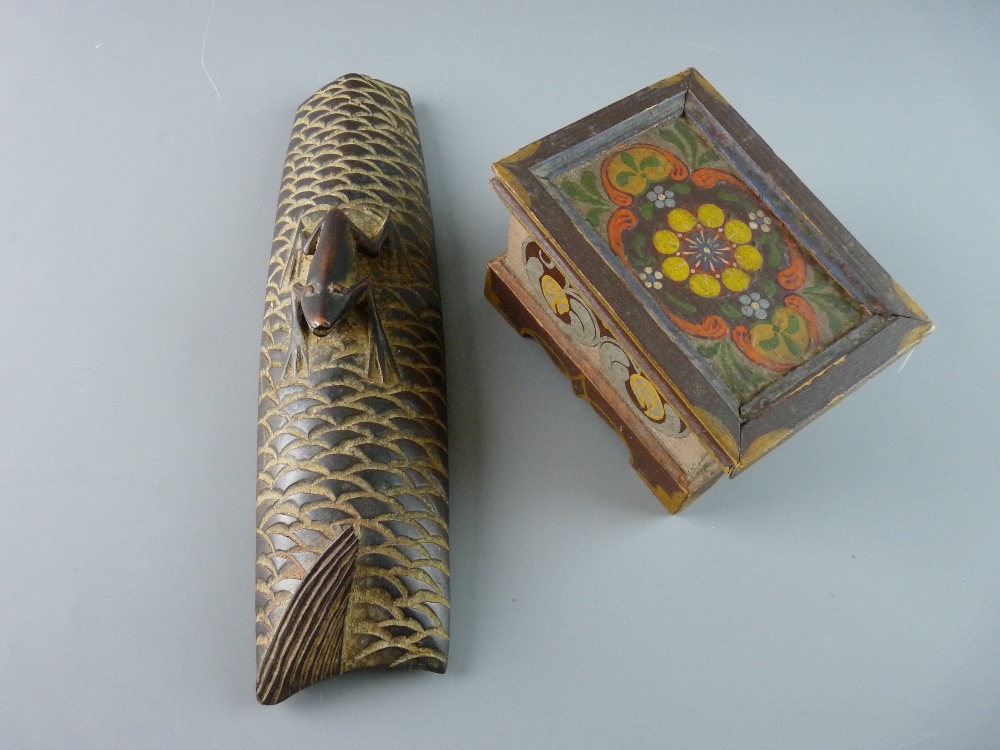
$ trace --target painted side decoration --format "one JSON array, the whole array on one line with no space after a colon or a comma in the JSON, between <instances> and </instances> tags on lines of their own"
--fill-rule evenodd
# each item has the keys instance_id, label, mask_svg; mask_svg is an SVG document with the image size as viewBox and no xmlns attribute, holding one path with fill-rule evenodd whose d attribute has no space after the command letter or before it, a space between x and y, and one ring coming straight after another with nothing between
<instances>
[{"instance_id":1,"label":"painted side decoration","mask_svg":"<svg viewBox=\"0 0 1000 750\"><path fill-rule=\"evenodd\" d=\"M598 349L605 376L617 392L655 431L671 437L683 437L689 434L688 429L676 413L664 400L654 385L644 376L611 333L543 250L534 242L526 242L524 248L525 271L535 294L547 307L570 338L587 347Z\"/></svg>"}]
</instances>

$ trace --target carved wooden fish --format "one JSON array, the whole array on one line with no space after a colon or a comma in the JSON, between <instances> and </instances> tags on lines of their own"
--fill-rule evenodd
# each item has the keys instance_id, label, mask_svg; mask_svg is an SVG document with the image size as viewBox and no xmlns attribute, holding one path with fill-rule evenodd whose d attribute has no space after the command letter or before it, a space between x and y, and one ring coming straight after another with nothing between
<instances>
[{"instance_id":1,"label":"carved wooden fish","mask_svg":"<svg viewBox=\"0 0 1000 750\"><path fill-rule=\"evenodd\" d=\"M257 698L270 705L326 677L364 668L419 668L442 673L447 664L449 599L447 452L444 348L431 211L418 133L409 96L400 88L353 73L336 80L303 102L296 116L282 180L266 292L261 353L257 493ZM316 303L304 300L312 288L337 302L319 327ZM334 214L351 226L325 241L319 227ZM388 345L388 356L379 361L373 348ZM353 289L356 300L337 296Z\"/></svg>"}]
</instances>

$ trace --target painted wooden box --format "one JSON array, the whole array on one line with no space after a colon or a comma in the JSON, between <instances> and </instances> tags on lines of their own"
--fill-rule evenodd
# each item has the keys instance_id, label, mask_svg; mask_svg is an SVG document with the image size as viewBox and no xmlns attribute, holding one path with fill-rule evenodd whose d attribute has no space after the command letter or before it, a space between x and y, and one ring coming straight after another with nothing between
<instances>
[{"instance_id":1,"label":"painted wooden box","mask_svg":"<svg viewBox=\"0 0 1000 750\"><path fill-rule=\"evenodd\" d=\"M488 265L486 296L520 333L538 338L581 395L619 432L629 449L633 466L671 513L681 509L723 474L734 476L915 345L933 328L927 316L701 75L692 69L651 86L527 146L494 164L494 187L512 214L507 250Z\"/></svg>"}]
</instances>

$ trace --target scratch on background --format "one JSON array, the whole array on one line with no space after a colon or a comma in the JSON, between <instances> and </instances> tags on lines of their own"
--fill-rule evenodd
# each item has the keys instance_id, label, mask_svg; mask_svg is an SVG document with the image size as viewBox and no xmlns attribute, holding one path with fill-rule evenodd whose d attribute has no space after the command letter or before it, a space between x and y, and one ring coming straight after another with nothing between
<instances>
[{"instance_id":1,"label":"scratch on background","mask_svg":"<svg viewBox=\"0 0 1000 750\"><path fill-rule=\"evenodd\" d=\"M913 353L912 349L911 351L906 354L901 363L896 373L901 373L905 367Z\"/></svg>"},{"instance_id":2,"label":"scratch on background","mask_svg":"<svg viewBox=\"0 0 1000 750\"><path fill-rule=\"evenodd\" d=\"M112 37L95 45L95 49L98 49L114 39L116 37ZM141 20L137 23L125 31L127 32L132 31L142 25L143 21Z\"/></svg>"},{"instance_id":3,"label":"scratch on background","mask_svg":"<svg viewBox=\"0 0 1000 750\"><path fill-rule=\"evenodd\" d=\"M201 53L201 65L207 76L218 98L221 99L221 95L205 64L205 50L207 39L207 37L215 6L215 0L213 0L208 20L204 32Z\"/></svg>"}]
</instances>

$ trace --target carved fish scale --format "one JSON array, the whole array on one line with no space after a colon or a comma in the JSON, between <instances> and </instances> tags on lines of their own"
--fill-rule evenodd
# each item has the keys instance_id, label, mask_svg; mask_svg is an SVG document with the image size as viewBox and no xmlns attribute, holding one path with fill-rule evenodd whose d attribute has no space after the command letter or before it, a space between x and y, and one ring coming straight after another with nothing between
<instances>
[{"instance_id":1,"label":"carved fish scale","mask_svg":"<svg viewBox=\"0 0 1000 750\"><path fill-rule=\"evenodd\" d=\"M447 663L449 599L447 453L444 353L432 220L419 138L409 97L403 89L360 75L347 75L326 86L303 103L296 116L282 180L267 284L261 353L257 493L257 622L258 701L273 704L326 677L363 668L420 668L443 673ZM383 252L373 258L358 256L359 275L372 278L378 311L400 374L386 381L368 371L371 321L363 308L353 311L323 338L305 332L306 368L288 362L293 318L293 285L304 282L310 261L296 244L300 223L310 231L333 205L342 208L359 230L372 237L388 215L394 230Z\"/></svg>"}]
</instances>

